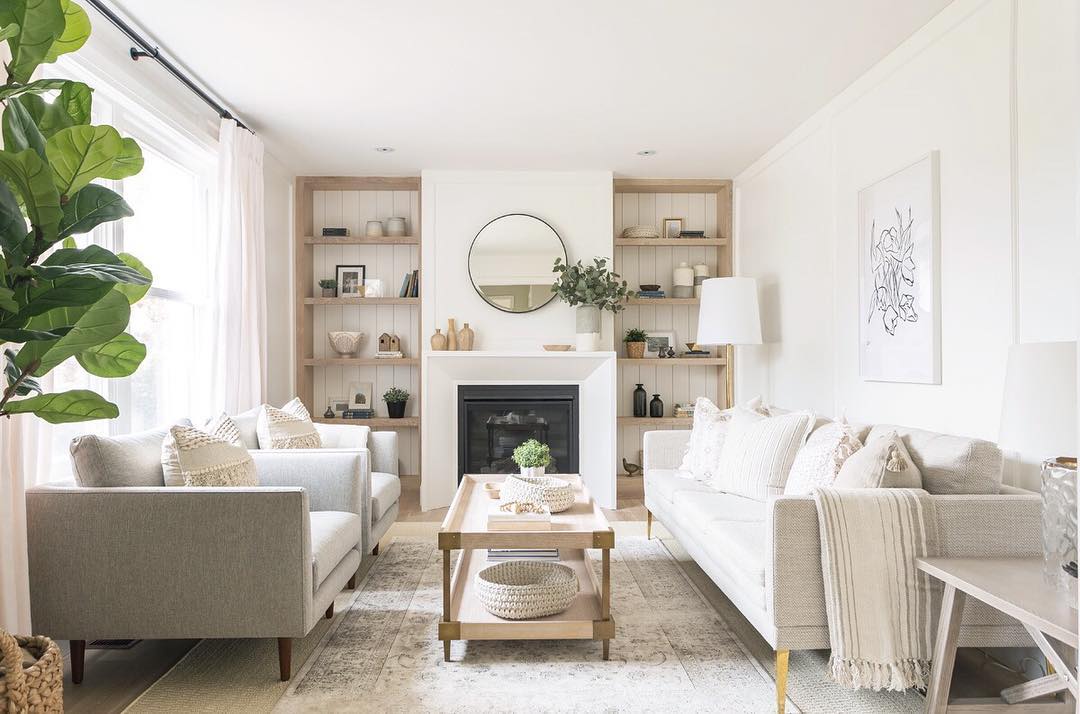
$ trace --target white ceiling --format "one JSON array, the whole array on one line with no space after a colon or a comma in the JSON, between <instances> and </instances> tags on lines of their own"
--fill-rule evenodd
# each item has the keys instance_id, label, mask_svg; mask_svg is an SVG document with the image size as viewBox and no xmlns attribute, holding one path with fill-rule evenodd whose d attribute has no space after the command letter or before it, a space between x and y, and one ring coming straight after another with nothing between
<instances>
[{"instance_id":1,"label":"white ceiling","mask_svg":"<svg viewBox=\"0 0 1080 714\"><path fill-rule=\"evenodd\" d=\"M738 173L941 10L951 0L454 0L306 0L188 0L181 2L122 0L114 3L226 101L263 138L268 150L298 174L413 174L422 169L607 169L626 176L731 177ZM376 154L375 146L395 146L394 153ZM655 157L637 157L640 149L656 149ZM102 17L93 18L98 31L108 31Z\"/></svg>"}]
</instances>

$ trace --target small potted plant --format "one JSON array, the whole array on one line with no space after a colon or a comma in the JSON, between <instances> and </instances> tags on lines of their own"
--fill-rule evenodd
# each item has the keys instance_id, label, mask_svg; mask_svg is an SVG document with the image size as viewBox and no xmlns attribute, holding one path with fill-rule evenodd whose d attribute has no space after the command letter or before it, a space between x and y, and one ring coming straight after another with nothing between
<instances>
[{"instance_id":1,"label":"small potted plant","mask_svg":"<svg viewBox=\"0 0 1080 714\"><path fill-rule=\"evenodd\" d=\"M518 465L522 476L530 477L543 476L547 465L551 463L550 449L548 445L542 444L535 439L529 439L515 448L512 457L513 461Z\"/></svg>"},{"instance_id":2,"label":"small potted plant","mask_svg":"<svg viewBox=\"0 0 1080 714\"><path fill-rule=\"evenodd\" d=\"M630 359L643 359L648 337L647 333L643 330L639 328L627 329L624 339L627 355Z\"/></svg>"},{"instance_id":3,"label":"small potted plant","mask_svg":"<svg viewBox=\"0 0 1080 714\"><path fill-rule=\"evenodd\" d=\"M406 390L396 387L392 387L384 393L383 398L386 404L389 418L404 418L406 405L410 395Z\"/></svg>"},{"instance_id":4,"label":"small potted plant","mask_svg":"<svg viewBox=\"0 0 1080 714\"><path fill-rule=\"evenodd\" d=\"M337 280L331 279L323 279L319 281L319 285L322 290L322 297L327 298L331 298L336 297Z\"/></svg>"},{"instance_id":5,"label":"small potted plant","mask_svg":"<svg viewBox=\"0 0 1080 714\"><path fill-rule=\"evenodd\" d=\"M558 297L576 310L577 351L595 351L599 349L601 326L601 312L606 310L614 314L623 310L630 293L625 280L621 280L621 276L607 268L608 258L594 258L592 264L587 265L579 261L574 265L570 265L557 258L553 270L557 277L551 289Z\"/></svg>"}]
</instances>

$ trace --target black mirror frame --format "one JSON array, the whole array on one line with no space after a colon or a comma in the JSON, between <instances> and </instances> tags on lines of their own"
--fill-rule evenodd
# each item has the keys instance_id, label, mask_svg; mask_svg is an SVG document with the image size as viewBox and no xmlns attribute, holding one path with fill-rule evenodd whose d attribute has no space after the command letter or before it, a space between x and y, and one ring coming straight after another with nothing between
<instances>
[{"instance_id":1,"label":"black mirror frame","mask_svg":"<svg viewBox=\"0 0 1080 714\"><path fill-rule=\"evenodd\" d=\"M470 282L485 304L495 309L505 313L518 315L531 313L539 310L551 303L557 295L553 290L550 298L542 304L528 310L520 311L508 310L489 301L474 280L471 270L471 257L480 234L491 224L504 218L515 216L521 216L534 219L546 225L559 241L563 254L563 263L568 261L565 243L559 233L546 221L532 214L515 212L497 216L486 223L478 230L471 243L467 258L467 266ZM552 280L554 284L554 271Z\"/></svg>"}]
</instances>

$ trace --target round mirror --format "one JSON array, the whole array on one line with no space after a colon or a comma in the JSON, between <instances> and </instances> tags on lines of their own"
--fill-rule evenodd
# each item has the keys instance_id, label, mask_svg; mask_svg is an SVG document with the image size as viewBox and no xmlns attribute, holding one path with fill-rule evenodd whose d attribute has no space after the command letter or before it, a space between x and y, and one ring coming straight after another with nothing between
<instances>
[{"instance_id":1,"label":"round mirror","mask_svg":"<svg viewBox=\"0 0 1080 714\"><path fill-rule=\"evenodd\" d=\"M555 296L551 289L554 279L553 268L556 258L566 259L566 252L561 238L551 226L537 217L525 214L508 214L494 219L481 228L473 241L469 255L469 272L474 288L487 303L500 310L513 313L524 313L536 310L550 302Z\"/></svg>"}]
</instances>

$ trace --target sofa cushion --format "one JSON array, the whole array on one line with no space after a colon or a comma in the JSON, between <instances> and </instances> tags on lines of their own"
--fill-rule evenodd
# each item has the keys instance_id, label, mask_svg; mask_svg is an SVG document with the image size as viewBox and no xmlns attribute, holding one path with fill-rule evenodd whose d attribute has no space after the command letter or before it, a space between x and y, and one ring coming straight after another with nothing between
<instances>
[{"instance_id":1,"label":"sofa cushion","mask_svg":"<svg viewBox=\"0 0 1080 714\"><path fill-rule=\"evenodd\" d=\"M248 450L255 450L259 449L259 445L257 433L258 418L262 410L262 406L257 406L239 414L230 417L240 432L240 437L243 444Z\"/></svg>"},{"instance_id":2,"label":"sofa cushion","mask_svg":"<svg viewBox=\"0 0 1080 714\"><path fill-rule=\"evenodd\" d=\"M161 460L162 443L168 430L163 428L119 436L86 435L73 439L69 447L75 480L81 487L159 487L164 485L164 477ZM180 425L190 425L191 421L183 420Z\"/></svg>"},{"instance_id":3,"label":"sofa cushion","mask_svg":"<svg viewBox=\"0 0 1080 714\"><path fill-rule=\"evenodd\" d=\"M676 469L650 469L645 472L645 488L669 502L673 502L676 492L683 491L698 493L717 493L714 489L691 478L690 474Z\"/></svg>"},{"instance_id":4,"label":"sofa cushion","mask_svg":"<svg viewBox=\"0 0 1080 714\"><path fill-rule=\"evenodd\" d=\"M704 548L711 559L730 573L742 577L747 590L754 591L761 590L763 597L766 577L767 549L766 526L764 521L713 520L698 543Z\"/></svg>"},{"instance_id":5,"label":"sofa cushion","mask_svg":"<svg viewBox=\"0 0 1080 714\"><path fill-rule=\"evenodd\" d=\"M921 475L907 451L902 440L893 432L889 432L877 438L870 439L865 446L857 451L844 462L831 486L840 489L891 488L923 488Z\"/></svg>"},{"instance_id":6,"label":"sofa cushion","mask_svg":"<svg viewBox=\"0 0 1080 714\"><path fill-rule=\"evenodd\" d=\"M371 500L372 524L376 522L400 499L401 489L399 477L393 474L378 472L371 472Z\"/></svg>"},{"instance_id":7,"label":"sofa cushion","mask_svg":"<svg viewBox=\"0 0 1080 714\"><path fill-rule=\"evenodd\" d=\"M319 587L350 550L359 549L362 530L362 520L360 516L349 512L329 511L312 511L310 515L313 576L313 591Z\"/></svg>"},{"instance_id":8,"label":"sofa cushion","mask_svg":"<svg viewBox=\"0 0 1080 714\"><path fill-rule=\"evenodd\" d=\"M255 467L250 451L225 439L190 426L175 426L170 428L162 444L162 463L175 464L179 472L180 484L169 484L193 487L247 487L259 485Z\"/></svg>"},{"instance_id":9,"label":"sofa cushion","mask_svg":"<svg viewBox=\"0 0 1080 714\"><path fill-rule=\"evenodd\" d=\"M814 415L809 411L794 412L780 416L766 417L756 412L736 407L723 445L717 470L718 478L710 484L718 490L764 501L768 496L781 494L796 455L815 422Z\"/></svg>"},{"instance_id":10,"label":"sofa cushion","mask_svg":"<svg viewBox=\"0 0 1080 714\"><path fill-rule=\"evenodd\" d=\"M180 453L175 439L170 430L166 434L161 446L161 462L165 486L185 486L185 478L180 461ZM211 418L201 430L215 437L231 444L243 447L237 427L230 417L222 413L217 417Z\"/></svg>"},{"instance_id":11,"label":"sofa cushion","mask_svg":"<svg viewBox=\"0 0 1080 714\"><path fill-rule=\"evenodd\" d=\"M257 437L260 449L316 449L321 447L321 439L312 422L310 414L299 398L294 398L280 409L267 405L263 405L257 421Z\"/></svg>"},{"instance_id":12,"label":"sofa cushion","mask_svg":"<svg viewBox=\"0 0 1080 714\"><path fill-rule=\"evenodd\" d=\"M931 494L996 494L1000 492L1003 472L1003 460L1002 453L995 444L981 440L892 425L875 425L865 440L866 443L891 431L895 431L902 440L912 460L922 476L923 487Z\"/></svg>"},{"instance_id":13,"label":"sofa cushion","mask_svg":"<svg viewBox=\"0 0 1080 714\"><path fill-rule=\"evenodd\" d=\"M815 429L798 452L792 465L784 490L784 495L806 495L811 493L814 488L831 486L844 462L853 454L864 446L846 421L829 422Z\"/></svg>"},{"instance_id":14,"label":"sofa cushion","mask_svg":"<svg viewBox=\"0 0 1080 714\"><path fill-rule=\"evenodd\" d=\"M766 517L766 506L764 502L731 494L712 491L707 493L696 493L688 491L681 491L674 494L673 505L682 525L703 535L717 520L741 522L763 522Z\"/></svg>"}]
</instances>

